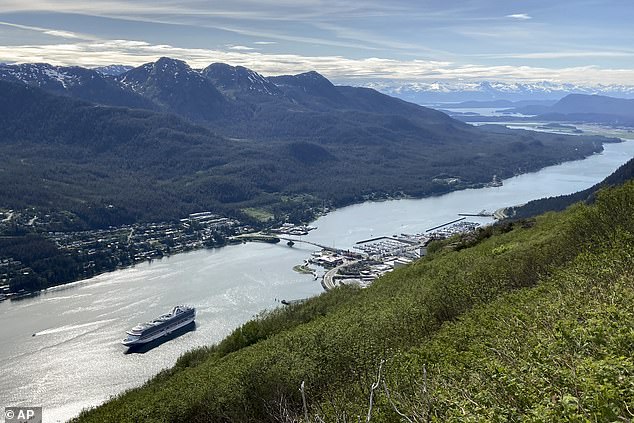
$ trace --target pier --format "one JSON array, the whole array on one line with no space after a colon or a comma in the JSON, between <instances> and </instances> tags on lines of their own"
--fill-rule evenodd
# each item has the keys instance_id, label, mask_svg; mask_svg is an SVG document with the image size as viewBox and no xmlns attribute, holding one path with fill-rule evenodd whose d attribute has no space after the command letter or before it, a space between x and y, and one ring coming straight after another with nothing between
<instances>
[{"instance_id":1,"label":"pier","mask_svg":"<svg viewBox=\"0 0 634 423\"><path fill-rule=\"evenodd\" d=\"M377 237L364 240L356 242L355 244L358 245L362 244L376 241L384 239L393 239L387 236L379 236L381 237Z\"/></svg>"},{"instance_id":2,"label":"pier","mask_svg":"<svg viewBox=\"0 0 634 423\"><path fill-rule=\"evenodd\" d=\"M461 221L466 219L466 217L462 217L457 219L441 225L431 228L426 230L426 232L430 232L441 228L447 226Z\"/></svg>"},{"instance_id":3,"label":"pier","mask_svg":"<svg viewBox=\"0 0 634 423\"><path fill-rule=\"evenodd\" d=\"M483 210L478 213L458 213L459 216L472 217L493 217L494 215L495 214L485 211L487 210Z\"/></svg>"}]
</instances>

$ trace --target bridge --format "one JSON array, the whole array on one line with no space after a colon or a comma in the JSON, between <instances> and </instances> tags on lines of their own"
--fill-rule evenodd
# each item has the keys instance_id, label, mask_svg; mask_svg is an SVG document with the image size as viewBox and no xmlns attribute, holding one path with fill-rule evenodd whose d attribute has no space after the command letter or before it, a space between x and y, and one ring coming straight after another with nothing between
<instances>
[{"instance_id":1,"label":"bridge","mask_svg":"<svg viewBox=\"0 0 634 423\"><path fill-rule=\"evenodd\" d=\"M297 242L307 244L326 250L341 254L345 254L349 255L352 253L348 250L345 250L332 247L321 244L315 242L303 240L295 238L291 238L286 236L282 236L275 234L267 235L260 233L254 233L250 234L239 235L233 238L233 239L245 241L250 241L271 242L275 243L281 240L287 241L291 241L296 244Z\"/></svg>"},{"instance_id":2,"label":"bridge","mask_svg":"<svg viewBox=\"0 0 634 423\"><path fill-rule=\"evenodd\" d=\"M330 251L337 252L337 253L346 252L346 250L343 250L332 247L326 246L315 242L298 239L280 236L276 236L281 240L304 243L311 245Z\"/></svg>"}]
</instances>

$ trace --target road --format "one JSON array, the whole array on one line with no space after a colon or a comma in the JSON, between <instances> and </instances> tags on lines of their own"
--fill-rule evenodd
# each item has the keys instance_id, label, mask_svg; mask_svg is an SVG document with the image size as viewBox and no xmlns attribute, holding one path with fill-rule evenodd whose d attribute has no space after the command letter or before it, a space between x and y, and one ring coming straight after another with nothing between
<instances>
[{"instance_id":1,"label":"road","mask_svg":"<svg viewBox=\"0 0 634 423\"><path fill-rule=\"evenodd\" d=\"M326 291L336 288L336 285L334 281L334 277L341 268L357 263L360 260L354 260L345 262L340 265L333 268L328 271L324 276L322 281L322 285Z\"/></svg>"}]
</instances>

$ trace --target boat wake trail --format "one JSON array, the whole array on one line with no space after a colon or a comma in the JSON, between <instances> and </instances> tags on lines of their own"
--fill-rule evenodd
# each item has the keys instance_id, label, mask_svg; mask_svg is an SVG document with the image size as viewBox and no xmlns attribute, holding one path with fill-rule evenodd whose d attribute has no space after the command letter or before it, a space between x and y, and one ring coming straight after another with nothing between
<instances>
[{"instance_id":1,"label":"boat wake trail","mask_svg":"<svg viewBox=\"0 0 634 423\"><path fill-rule=\"evenodd\" d=\"M70 331L83 328L106 323L116 320L117 319L106 319L87 323L75 325L67 325L55 328L51 328L35 333L34 336L38 336L47 335Z\"/></svg>"}]
</instances>

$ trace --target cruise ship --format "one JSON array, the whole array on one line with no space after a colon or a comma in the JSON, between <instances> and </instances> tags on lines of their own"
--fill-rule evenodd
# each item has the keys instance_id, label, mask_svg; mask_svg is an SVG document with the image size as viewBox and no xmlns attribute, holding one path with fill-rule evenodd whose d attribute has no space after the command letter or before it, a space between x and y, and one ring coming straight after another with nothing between
<instances>
[{"instance_id":1,"label":"cruise ship","mask_svg":"<svg viewBox=\"0 0 634 423\"><path fill-rule=\"evenodd\" d=\"M179 305L173 308L170 313L164 314L149 322L139 324L130 330L126 332L128 336L121 342L125 346L131 346L144 344L170 334L176 330L185 326L193 322L195 318L196 311L194 307Z\"/></svg>"}]
</instances>

